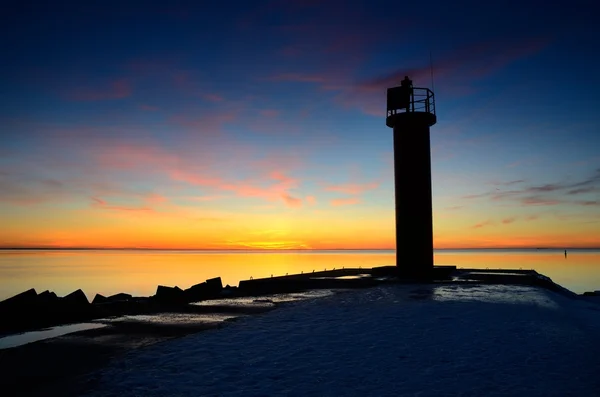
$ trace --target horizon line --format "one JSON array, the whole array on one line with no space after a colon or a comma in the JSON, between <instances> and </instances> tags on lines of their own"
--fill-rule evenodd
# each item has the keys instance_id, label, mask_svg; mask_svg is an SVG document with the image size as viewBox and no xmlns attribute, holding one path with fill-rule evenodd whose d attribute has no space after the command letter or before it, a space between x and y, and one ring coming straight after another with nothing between
<instances>
[{"instance_id":1,"label":"horizon line","mask_svg":"<svg viewBox=\"0 0 600 397\"><path fill-rule=\"evenodd\" d=\"M71 251L111 250L128 250L151 251L239 251L268 252L293 251L396 251L396 248L320 248L316 249L310 248L287 248L283 249L269 248L159 248L137 247L10 247L4 247L0 246L0 250L30 250ZM542 250L574 250L578 249L589 250L600 250L600 246L564 247L539 246L527 247L496 246L492 247L464 247L442 248L435 248L432 250L492 250L527 249Z\"/></svg>"}]
</instances>

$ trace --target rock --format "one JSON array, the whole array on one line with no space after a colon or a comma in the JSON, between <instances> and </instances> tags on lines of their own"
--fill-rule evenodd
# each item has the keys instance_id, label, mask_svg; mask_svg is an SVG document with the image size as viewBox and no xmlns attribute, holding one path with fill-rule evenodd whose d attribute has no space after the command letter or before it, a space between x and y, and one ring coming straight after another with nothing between
<instances>
[{"instance_id":1,"label":"rock","mask_svg":"<svg viewBox=\"0 0 600 397\"><path fill-rule=\"evenodd\" d=\"M21 308L25 309L28 306L34 305L37 301L37 292L33 288L16 295L1 302L0 303L0 310L17 310Z\"/></svg>"},{"instance_id":2,"label":"rock","mask_svg":"<svg viewBox=\"0 0 600 397\"><path fill-rule=\"evenodd\" d=\"M215 294L215 295L220 293L223 288L221 278L219 277L218 277L206 280L206 284L207 284L211 292Z\"/></svg>"},{"instance_id":3,"label":"rock","mask_svg":"<svg viewBox=\"0 0 600 397\"><path fill-rule=\"evenodd\" d=\"M111 302L120 301L124 301L132 299L132 295L124 293L119 293L108 297L107 300Z\"/></svg>"},{"instance_id":4,"label":"rock","mask_svg":"<svg viewBox=\"0 0 600 397\"><path fill-rule=\"evenodd\" d=\"M92 304L100 304L108 302L108 299L104 296L100 294L96 294L92 302Z\"/></svg>"},{"instance_id":5,"label":"rock","mask_svg":"<svg viewBox=\"0 0 600 397\"><path fill-rule=\"evenodd\" d=\"M59 299L55 293L47 290L37 295L37 300L39 304L44 305L50 305L55 303L59 301Z\"/></svg>"},{"instance_id":6,"label":"rock","mask_svg":"<svg viewBox=\"0 0 600 397\"><path fill-rule=\"evenodd\" d=\"M202 283L197 284L185 290L185 297L187 302L194 302L202 300L207 299L218 297L223 289L222 284L221 277L216 277L218 278L209 279Z\"/></svg>"},{"instance_id":7,"label":"rock","mask_svg":"<svg viewBox=\"0 0 600 397\"><path fill-rule=\"evenodd\" d=\"M232 287L228 285L226 285L226 287L222 289L221 293L220 294L227 297L235 295L235 294L237 291L237 287Z\"/></svg>"},{"instance_id":8,"label":"rock","mask_svg":"<svg viewBox=\"0 0 600 397\"><path fill-rule=\"evenodd\" d=\"M584 292L583 295L584 296L600 296L600 293L597 291L590 292L592 291L588 292Z\"/></svg>"},{"instance_id":9,"label":"rock","mask_svg":"<svg viewBox=\"0 0 600 397\"><path fill-rule=\"evenodd\" d=\"M84 292L80 289L79 289L75 291L62 298L61 299L61 303L62 302L69 305L75 306L85 306L89 305L89 302Z\"/></svg>"},{"instance_id":10,"label":"rock","mask_svg":"<svg viewBox=\"0 0 600 397\"><path fill-rule=\"evenodd\" d=\"M209 298L211 295L210 290L210 286L205 282L203 282L192 286L184 291L185 297L186 302L195 302L203 300Z\"/></svg>"},{"instance_id":11,"label":"rock","mask_svg":"<svg viewBox=\"0 0 600 397\"><path fill-rule=\"evenodd\" d=\"M154 298L162 302L169 303L185 303L186 300L184 295L184 291L177 287L170 287L158 285L156 294Z\"/></svg>"}]
</instances>

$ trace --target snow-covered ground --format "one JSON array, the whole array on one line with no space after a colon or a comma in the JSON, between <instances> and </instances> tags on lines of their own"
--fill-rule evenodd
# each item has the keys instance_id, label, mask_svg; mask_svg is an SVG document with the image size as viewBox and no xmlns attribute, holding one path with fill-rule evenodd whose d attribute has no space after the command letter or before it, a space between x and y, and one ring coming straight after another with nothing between
<instances>
[{"instance_id":1,"label":"snow-covered ground","mask_svg":"<svg viewBox=\"0 0 600 397\"><path fill-rule=\"evenodd\" d=\"M88 396L266 396L283 395L316 396L367 395L447 396L600 396L600 305L572 299L538 288L523 286L414 286L392 285L347 292L317 299L296 302L261 315L245 317L225 328L203 332L134 352L116 361L99 373L100 384Z\"/></svg>"}]
</instances>

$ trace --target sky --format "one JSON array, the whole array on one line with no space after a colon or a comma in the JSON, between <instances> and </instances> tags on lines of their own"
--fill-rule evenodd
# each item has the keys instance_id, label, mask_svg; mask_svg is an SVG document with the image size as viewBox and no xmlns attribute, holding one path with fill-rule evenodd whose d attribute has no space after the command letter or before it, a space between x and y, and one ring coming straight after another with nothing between
<instances>
[{"instance_id":1,"label":"sky","mask_svg":"<svg viewBox=\"0 0 600 397\"><path fill-rule=\"evenodd\" d=\"M434 89L438 123L431 128L434 248L527 247L600 247L600 84L599 29L594 18L594 1L545 2L539 1L412 1L263 0L235 2L159 1L147 3L120 1L14 3L3 10L0 27L4 61L0 62L0 247L61 247L243 249L394 249L393 131L385 125L386 91L408 74L416 86Z\"/></svg>"}]
</instances>

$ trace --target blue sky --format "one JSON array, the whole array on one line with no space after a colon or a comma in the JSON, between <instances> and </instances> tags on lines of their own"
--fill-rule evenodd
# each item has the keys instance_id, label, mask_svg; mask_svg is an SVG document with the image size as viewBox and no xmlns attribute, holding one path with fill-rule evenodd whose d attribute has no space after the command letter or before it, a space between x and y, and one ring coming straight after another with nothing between
<instances>
[{"instance_id":1,"label":"blue sky","mask_svg":"<svg viewBox=\"0 0 600 397\"><path fill-rule=\"evenodd\" d=\"M532 1L483 2L314 1L309 0L231 2L200 5L196 2L99 2L14 5L1 18L6 61L0 65L0 128L4 140L0 150L0 213L7 221L0 238L3 246L86 246L223 247L393 248L392 131L385 126L385 90L409 74L417 86L431 87L430 53L433 64L438 124L431 128L435 243L437 247L551 245L600 246L600 147L598 97L600 60L594 53L600 34L595 22L593 1L572 1L566 5Z\"/></svg>"}]
</instances>

